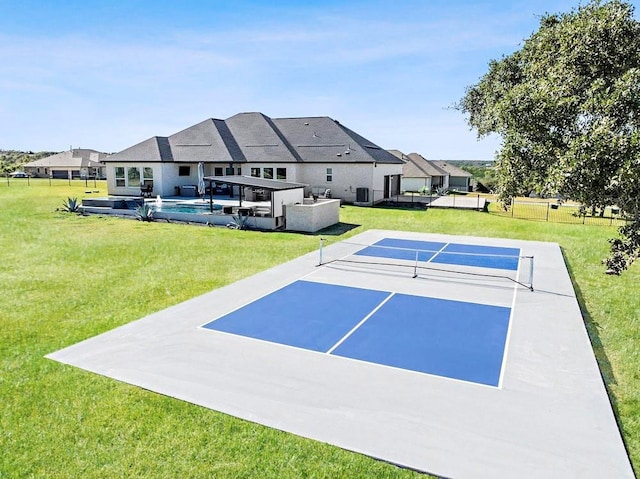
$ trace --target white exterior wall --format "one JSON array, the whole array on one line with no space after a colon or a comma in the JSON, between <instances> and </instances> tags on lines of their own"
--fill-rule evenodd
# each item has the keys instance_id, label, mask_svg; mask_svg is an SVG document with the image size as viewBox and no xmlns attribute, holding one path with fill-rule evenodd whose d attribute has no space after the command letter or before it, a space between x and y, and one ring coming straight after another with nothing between
<instances>
[{"instance_id":1,"label":"white exterior wall","mask_svg":"<svg viewBox=\"0 0 640 479\"><path fill-rule=\"evenodd\" d=\"M304 198L304 188L296 188L296 189L273 191L272 196L273 207L272 214L273 217L277 217L284 216L284 212L283 205L293 205L296 203L302 203Z\"/></svg>"},{"instance_id":2,"label":"white exterior wall","mask_svg":"<svg viewBox=\"0 0 640 479\"><path fill-rule=\"evenodd\" d=\"M301 204L294 204L286 206L286 230L294 231L315 232L339 222L340 200L328 199L330 200L319 200L310 204L308 200Z\"/></svg>"},{"instance_id":3,"label":"white exterior wall","mask_svg":"<svg viewBox=\"0 0 640 479\"><path fill-rule=\"evenodd\" d=\"M373 197L370 192L370 201L374 203L381 201L385 199L384 194L385 181L390 180L385 177L395 176L401 178L402 172L402 164L378 164L373 168L374 174L374 180ZM390 185L389 195L393 195L392 185ZM400 186L400 182L398 182L398 189Z\"/></svg>"},{"instance_id":4,"label":"white exterior wall","mask_svg":"<svg viewBox=\"0 0 640 479\"><path fill-rule=\"evenodd\" d=\"M330 189L332 197L341 199L347 202L355 202L357 188L368 188L370 202L383 199L385 176L396 175L401 175L402 164L379 164L375 166L371 163L351 164L324 163L318 164L269 164L247 163L241 165L243 175L249 176L252 168L268 168L272 168L276 177L276 168L287 168L287 181L306 184L312 187L321 187ZM127 167L153 167L154 178L154 185L153 196L159 195L163 197L175 196L175 186L197 185L198 181L197 172L197 163L190 164L168 163L107 163L107 173L108 195L140 196L140 187L115 187L115 167L125 167L125 176ZM190 176L179 176L179 166L190 166ZM216 165L210 164L205 164L205 175L210 175ZM332 181L327 181L327 168L332 168Z\"/></svg>"},{"instance_id":5,"label":"white exterior wall","mask_svg":"<svg viewBox=\"0 0 640 479\"><path fill-rule=\"evenodd\" d=\"M198 181L197 168L197 163L191 164L167 163L107 163L107 187L109 195L128 196L140 196L140 187L116 187L115 167L125 167L125 178L127 173L127 168L134 167L138 167L141 171L142 176L142 168L150 166L153 170L153 178L154 188L152 193L153 197L159 195L163 197L175 196L175 186L197 185ZM190 176L179 176L179 166L190 166Z\"/></svg>"},{"instance_id":6,"label":"white exterior wall","mask_svg":"<svg viewBox=\"0 0 640 479\"><path fill-rule=\"evenodd\" d=\"M356 199L356 188L373 188L373 176L372 172L373 168L373 164L305 164L302 176L298 181L305 183L312 187L321 187L330 189L332 198L338 198L348 202L354 202ZM327 167L332 169L332 181L326 181L327 174L326 171Z\"/></svg>"}]
</instances>

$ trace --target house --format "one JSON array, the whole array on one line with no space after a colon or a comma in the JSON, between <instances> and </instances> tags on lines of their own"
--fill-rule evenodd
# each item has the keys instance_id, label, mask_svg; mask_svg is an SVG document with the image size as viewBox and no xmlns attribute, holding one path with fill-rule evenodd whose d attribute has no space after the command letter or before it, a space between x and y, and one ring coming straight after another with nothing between
<instances>
[{"instance_id":1,"label":"house","mask_svg":"<svg viewBox=\"0 0 640 479\"><path fill-rule=\"evenodd\" d=\"M102 153L91 149L71 149L66 151L33 161L23 165L25 173L33 177L62 178L62 179L73 178L96 178L101 179L106 177L106 170L101 161L108 156L106 153Z\"/></svg>"},{"instance_id":2,"label":"house","mask_svg":"<svg viewBox=\"0 0 640 479\"><path fill-rule=\"evenodd\" d=\"M354 203L365 204L377 203L399 192L403 162L376 144L328 117L272 118L258 112L237 114L225 120L210 118L167 137L156 136L102 159L107 167L108 194L113 195L140 195L142 185L150 196L195 195L199 178L198 165L203 164L205 177L244 176L306 184L318 191L330 192L331 197Z\"/></svg>"},{"instance_id":3,"label":"house","mask_svg":"<svg viewBox=\"0 0 640 479\"><path fill-rule=\"evenodd\" d=\"M449 188L450 182L449 172L441 168L434 162L428 160L418 153L411 153L407 155L397 150L389 150L389 152L404 162L402 170L401 191L430 193L439 188Z\"/></svg>"},{"instance_id":4,"label":"house","mask_svg":"<svg viewBox=\"0 0 640 479\"><path fill-rule=\"evenodd\" d=\"M445 161L432 161L431 163L436 167L448 174L449 179L447 188L463 192L472 191L471 182L472 174L460 168Z\"/></svg>"}]
</instances>

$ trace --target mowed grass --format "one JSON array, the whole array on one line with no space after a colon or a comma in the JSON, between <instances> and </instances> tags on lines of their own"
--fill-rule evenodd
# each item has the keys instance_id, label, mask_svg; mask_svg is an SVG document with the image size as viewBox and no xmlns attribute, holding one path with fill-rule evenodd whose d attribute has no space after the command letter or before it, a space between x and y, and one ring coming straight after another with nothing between
<instances>
[{"instance_id":1,"label":"mowed grass","mask_svg":"<svg viewBox=\"0 0 640 479\"><path fill-rule=\"evenodd\" d=\"M0 188L0 478L27 477L95 478L116 477L319 478L402 478L426 476L354 453L241 420L45 359L44 355L306 253L318 247L318 236L287 233L266 233L91 216L85 217L55 211L68 196L85 197L85 185L69 186L31 180L31 186L15 181ZM325 233L330 243L372 228L552 241L562 246L581 304L588 330L636 471L640 471L640 299L635 287L640 277L637 265L621 277L605 276L600 262L607 252L607 238L616 233L616 228L534 222L465 211L342 207L340 226ZM105 184L98 184L99 195L106 194Z\"/></svg>"}]
</instances>

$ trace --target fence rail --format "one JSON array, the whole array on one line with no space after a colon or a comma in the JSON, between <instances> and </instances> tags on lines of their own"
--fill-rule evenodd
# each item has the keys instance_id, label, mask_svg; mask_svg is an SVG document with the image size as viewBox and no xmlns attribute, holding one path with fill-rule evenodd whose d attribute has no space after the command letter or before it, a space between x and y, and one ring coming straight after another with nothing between
<instances>
[{"instance_id":1,"label":"fence rail","mask_svg":"<svg viewBox=\"0 0 640 479\"><path fill-rule=\"evenodd\" d=\"M83 186L87 188L94 188L98 187L100 183L105 181L104 179L89 177L59 178L50 178L28 177L24 178L18 177L14 178L9 176L4 177L0 177L0 187L19 187L35 185L41 186L47 184L52 187L59 186L69 186L74 185L79 186Z\"/></svg>"},{"instance_id":2,"label":"fence rail","mask_svg":"<svg viewBox=\"0 0 640 479\"><path fill-rule=\"evenodd\" d=\"M620 214L619 208L612 206L596 211L583 211L578 203L558 203L554 200L549 201L545 200L532 201L524 198L522 199L514 199L509 207L505 209L499 202L490 201L488 208L489 214L515 218L549 222L607 226L622 226L629 220Z\"/></svg>"}]
</instances>

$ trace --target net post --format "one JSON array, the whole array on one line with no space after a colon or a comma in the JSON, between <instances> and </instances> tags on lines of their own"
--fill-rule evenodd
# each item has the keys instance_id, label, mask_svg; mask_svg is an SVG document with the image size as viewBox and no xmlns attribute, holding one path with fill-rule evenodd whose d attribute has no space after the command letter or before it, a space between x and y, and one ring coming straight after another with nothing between
<instances>
[{"instance_id":1,"label":"net post","mask_svg":"<svg viewBox=\"0 0 640 479\"><path fill-rule=\"evenodd\" d=\"M534 271L533 273L534 263L534 257L530 255L529 260L530 264L529 275L529 287L531 291L534 291L533 280Z\"/></svg>"},{"instance_id":2,"label":"net post","mask_svg":"<svg viewBox=\"0 0 640 479\"><path fill-rule=\"evenodd\" d=\"M415 254L414 271L413 278L416 278L418 275L417 271L418 265L419 251L417 250L416 249Z\"/></svg>"},{"instance_id":3,"label":"net post","mask_svg":"<svg viewBox=\"0 0 640 479\"><path fill-rule=\"evenodd\" d=\"M319 242L319 259L318 266L321 266L323 263L323 246L324 238L320 237Z\"/></svg>"}]
</instances>

